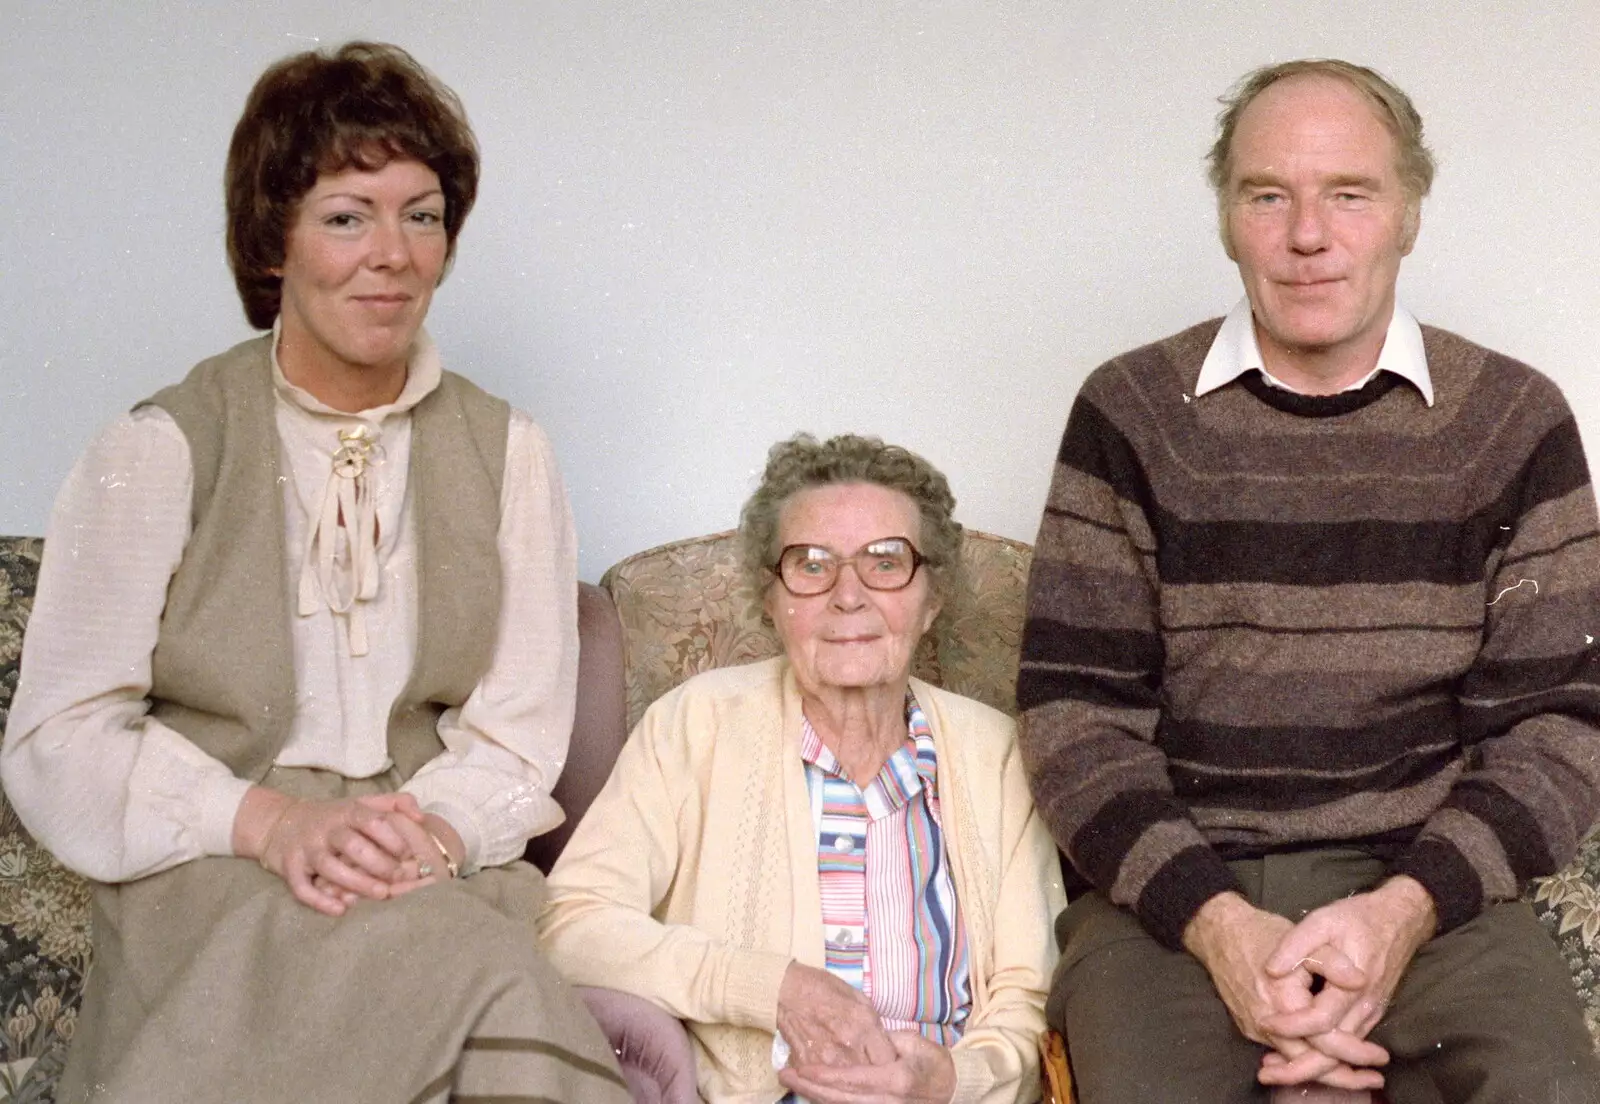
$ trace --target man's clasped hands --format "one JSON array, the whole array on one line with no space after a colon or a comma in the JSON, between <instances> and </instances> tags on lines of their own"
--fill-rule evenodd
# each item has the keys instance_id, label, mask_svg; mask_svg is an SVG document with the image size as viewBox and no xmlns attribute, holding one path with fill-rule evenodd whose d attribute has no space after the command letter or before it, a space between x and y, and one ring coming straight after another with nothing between
<instances>
[{"instance_id":1,"label":"man's clasped hands","mask_svg":"<svg viewBox=\"0 0 1600 1104\"><path fill-rule=\"evenodd\" d=\"M1434 934L1436 919L1432 898L1415 879L1398 875L1367 892L1355 894L1311 911L1298 923L1256 907L1234 892L1216 895L1197 912L1184 932L1184 945L1206 968L1238 1028L1245 1036L1272 1049L1264 1056L1258 1077L1262 1084L1277 1086L1316 1084L1345 1090L1373 1090L1383 1087L1388 1051L1366 1037L1380 1021L1403 974L1419 947Z\"/></svg>"}]
</instances>

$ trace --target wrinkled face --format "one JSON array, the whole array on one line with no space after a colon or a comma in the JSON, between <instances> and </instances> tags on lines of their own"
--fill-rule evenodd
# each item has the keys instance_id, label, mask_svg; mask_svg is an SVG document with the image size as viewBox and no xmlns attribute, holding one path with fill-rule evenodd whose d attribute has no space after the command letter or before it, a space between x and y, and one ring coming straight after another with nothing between
<instances>
[{"instance_id":1,"label":"wrinkled face","mask_svg":"<svg viewBox=\"0 0 1600 1104\"><path fill-rule=\"evenodd\" d=\"M403 385L408 353L443 271L448 245L444 221L444 197L435 171L414 160L395 159L373 173L355 168L321 176L299 205L288 232L282 277L280 365L290 380L317 395L318 382L340 372L359 371L398 376L398 385Z\"/></svg>"},{"instance_id":2,"label":"wrinkled face","mask_svg":"<svg viewBox=\"0 0 1600 1104\"><path fill-rule=\"evenodd\" d=\"M1355 88L1333 77L1310 74L1287 78L1268 87L1242 112L1231 144L1231 169L1224 201L1224 238L1238 267L1253 311L1258 339L1269 368L1301 356L1350 353L1356 361L1370 351L1374 363L1392 314L1400 261L1412 248L1415 230L1397 168L1397 145L1372 105Z\"/></svg>"},{"instance_id":3,"label":"wrinkled face","mask_svg":"<svg viewBox=\"0 0 1600 1104\"><path fill-rule=\"evenodd\" d=\"M795 597L775 578L766 590L765 607L773 621L802 690L813 695L843 688L886 687L904 689L917 643L939 613L926 568L917 571L908 587L893 591L877 591L863 586L853 563L840 569L834 588L824 594ZM846 558L880 537L903 536L916 544L920 539L920 515L914 502L903 493L873 484L835 484L807 489L791 496L780 511L777 550L795 543L825 547Z\"/></svg>"}]
</instances>

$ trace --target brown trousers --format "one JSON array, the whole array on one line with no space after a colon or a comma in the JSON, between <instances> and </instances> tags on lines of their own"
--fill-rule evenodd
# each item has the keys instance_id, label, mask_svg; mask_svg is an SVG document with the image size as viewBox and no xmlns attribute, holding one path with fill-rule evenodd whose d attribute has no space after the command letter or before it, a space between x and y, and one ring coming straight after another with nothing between
<instances>
[{"instance_id":1,"label":"brown trousers","mask_svg":"<svg viewBox=\"0 0 1600 1104\"><path fill-rule=\"evenodd\" d=\"M1385 1091L1392 1104L1600 1104L1600 1068L1568 973L1554 944L1526 903L1495 904L1470 922L1429 942L1417 954L1371 1038L1390 1051ZM1204 968L1192 956L1161 947L1131 914L1094 892L1075 900L1056 920L1057 944L1064 948L1047 1006L1047 1019L1066 1037L1080 1104L1123 1104L1137 1100L1173 1104L1265 1104L1271 1093L1255 1081L1265 1049L1240 1035ZM1371 887L1385 875L1382 863L1356 851L1325 849L1230 863L1252 903L1295 921L1325 903Z\"/></svg>"},{"instance_id":2,"label":"brown trousers","mask_svg":"<svg viewBox=\"0 0 1600 1104\"><path fill-rule=\"evenodd\" d=\"M579 999L537 948L533 919L545 896L542 875L526 863L514 863L383 902L359 901L343 918L329 918L296 902L280 879L248 860L206 857L135 882L96 887L93 909L94 958L80 1020L56 1098L62 1104L101 1101L134 1104L180 1101L279 1104L290 1101L337 1101L343 1104L440 1104L444 1101L589 1101L625 1104L631 1099L605 1039ZM391 783L352 782L326 772L276 768L266 784L305 797L393 788Z\"/></svg>"}]
</instances>

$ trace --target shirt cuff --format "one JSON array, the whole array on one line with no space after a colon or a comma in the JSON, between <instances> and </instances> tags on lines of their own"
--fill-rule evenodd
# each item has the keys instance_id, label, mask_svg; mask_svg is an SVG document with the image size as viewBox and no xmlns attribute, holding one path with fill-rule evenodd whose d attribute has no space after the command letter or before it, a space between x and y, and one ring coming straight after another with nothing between
<instances>
[{"instance_id":1,"label":"shirt cuff","mask_svg":"<svg viewBox=\"0 0 1600 1104\"><path fill-rule=\"evenodd\" d=\"M235 853L233 847L233 830L239 807L248 791L253 787L254 783L231 775L219 775L206 778L200 800L200 845L205 855L232 857Z\"/></svg>"},{"instance_id":2,"label":"shirt cuff","mask_svg":"<svg viewBox=\"0 0 1600 1104\"><path fill-rule=\"evenodd\" d=\"M949 1104L975 1104L983 1099L995 1083L994 1071L977 1048L963 1048L958 1046L950 1050L955 1070L956 1087Z\"/></svg>"}]
</instances>

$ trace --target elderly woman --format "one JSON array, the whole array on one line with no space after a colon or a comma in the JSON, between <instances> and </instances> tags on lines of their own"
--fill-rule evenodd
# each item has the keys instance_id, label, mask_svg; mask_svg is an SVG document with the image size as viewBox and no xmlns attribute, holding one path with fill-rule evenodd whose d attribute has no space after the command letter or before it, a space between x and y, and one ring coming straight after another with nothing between
<instances>
[{"instance_id":1,"label":"elderly woman","mask_svg":"<svg viewBox=\"0 0 1600 1104\"><path fill-rule=\"evenodd\" d=\"M686 1021L695 1041L701 1094L713 1101L774 1101L789 1091L821 1104L856 1101L1024 1101L1037 1097L1037 1043L1053 950L1048 923L1063 903L1056 852L1031 805L1009 717L908 676L917 643L957 592L961 537L946 479L918 456L875 439L844 435L823 443L804 435L777 445L740 522L745 574L782 641L782 658L701 674L652 705L551 876L552 898L539 924L552 960L575 982L634 991Z\"/></svg>"},{"instance_id":2,"label":"elderly woman","mask_svg":"<svg viewBox=\"0 0 1600 1104\"><path fill-rule=\"evenodd\" d=\"M58 1099L402 1102L481 1096L597 1101L628 1099L603 1037L535 947L532 918L543 898L541 878L519 859L528 838L561 821L549 790L566 754L576 682L574 533L549 442L527 417L445 370L422 324L477 192L477 146L455 97L398 48L356 42L329 56L305 53L273 65L255 85L233 137L226 172L228 255L250 324L272 331L209 360L105 429L70 475L55 510L2 762L5 787L24 823L66 865L94 880L94 967Z\"/></svg>"}]
</instances>

